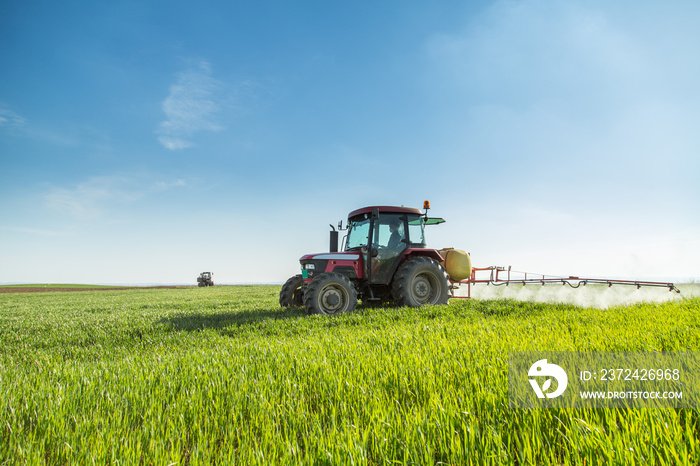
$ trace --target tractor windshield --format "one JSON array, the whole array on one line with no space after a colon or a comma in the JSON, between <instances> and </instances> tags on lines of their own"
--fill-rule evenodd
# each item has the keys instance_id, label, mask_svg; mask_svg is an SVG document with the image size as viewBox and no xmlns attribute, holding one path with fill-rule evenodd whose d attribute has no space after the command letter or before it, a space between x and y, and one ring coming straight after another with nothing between
<instances>
[{"instance_id":1,"label":"tractor windshield","mask_svg":"<svg viewBox=\"0 0 700 466\"><path fill-rule=\"evenodd\" d=\"M350 223L347 237L346 250L352 250L367 246L368 242L370 221L369 218L360 218L362 219L351 220Z\"/></svg>"}]
</instances>

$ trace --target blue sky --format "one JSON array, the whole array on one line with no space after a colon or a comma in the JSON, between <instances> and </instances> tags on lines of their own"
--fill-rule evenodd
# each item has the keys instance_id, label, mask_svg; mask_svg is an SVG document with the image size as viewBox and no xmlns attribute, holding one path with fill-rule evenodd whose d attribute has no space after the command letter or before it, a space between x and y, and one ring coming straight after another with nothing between
<instances>
[{"instance_id":1,"label":"blue sky","mask_svg":"<svg viewBox=\"0 0 700 466\"><path fill-rule=\"evenodd\" d=\"M515 269L544 273L638 278L697 279L700 260L700 53L700 4L694 2L525 0L469 2L382 1L378 2L197 1L65 2L7 0L0 9L0 283L193 283L199 272L210 269L222 283L281 282L297 272L300 255L327 249L329 227L355 208L373 204L419 206L431 199L432 213L448 222L429 231L429 245L469 250L475 266L512 265Z\"/></svg>"}]
</instances>

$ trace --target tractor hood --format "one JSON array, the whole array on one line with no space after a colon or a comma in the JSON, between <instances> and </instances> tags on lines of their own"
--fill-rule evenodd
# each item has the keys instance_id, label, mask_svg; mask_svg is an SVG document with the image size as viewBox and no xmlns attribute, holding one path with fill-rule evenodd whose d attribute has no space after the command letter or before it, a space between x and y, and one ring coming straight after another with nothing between
<instances>
[{"instance_id":1,"label":"tractor hood","mask_svg":"<svg viewBox=\"0 0 700 466\"><path fill-rule=\"evenodd\" d=\"M300 258L302 273L305 282L309 281L316 275L327 272L333 272L340 273L351 279L362 278L362 255L358 252L329 252L305 255Z\"/></svg>"},{"instance_id":2,"label":"tractor hood","mask_svg":"<svg viewBox=\"0 0 700 466\"><path fill-rule=\"evenodd\" d=\"M308 254L301 257L300 260L357 260L360 258L360 254L357 252L333 252L331 253L324 253Z\"/></svg>"}]
</instances>

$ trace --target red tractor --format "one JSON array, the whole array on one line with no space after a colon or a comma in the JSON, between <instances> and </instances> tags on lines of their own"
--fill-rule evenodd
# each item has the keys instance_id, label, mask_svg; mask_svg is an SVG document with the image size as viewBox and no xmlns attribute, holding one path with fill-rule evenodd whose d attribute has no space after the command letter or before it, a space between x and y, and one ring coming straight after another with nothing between
<instances>
[{"instance_id":1,"label":"red tractor","mask_svg":"<svg viewBox=\"0 0 700 466\"><path fill-rule=\"evenodd\" d=\"M426 248L424 229L426 225L444 223L442 218L428 218L429 201L424 202L425 213L413 208L381 206L358 209L349 214L343 251L338 253L338 232L331 226L330 252L306 255L300 258L302 273L287 280L280 292L280 306L304 306L309 314L332 315L352 311L360 298L366 305L390 303L400 306L415 307L425 305L446 304L450 298L470 298L472 285L487 284L496 286L562 284L577 288L586 284L629 285L639 287L661 287L681 293L673 283L570 276L553 276L514 271L509 267L472 268L470 255L464 251L451 248L437 250ZM467 285L467 295L457 295L460 285Z\"/></svg>"},{"instance_id":2,"label":"red tractor","mask_svg":"<svg viewBox=\"0 0 700 466\"><path fill-rule=\"evenodd\" d=\"M280 293L280 305L284 307L304 305L309 314L333 315L352 311L356 307L358 298L367 304L393 303L399 306L415 307L427 304L446 304L451 296L451 280L442 264L443 258L438 250L426 248L424 229L426 225L443 223L444 219L428 217L429 201L424 204L425 213L415 208L380 206L362 208L349 213L343 251L338 252L338 232L332 226L330 252L304 255L300 260L302 273L287 280Z\"/></svg>"}]
</instances>

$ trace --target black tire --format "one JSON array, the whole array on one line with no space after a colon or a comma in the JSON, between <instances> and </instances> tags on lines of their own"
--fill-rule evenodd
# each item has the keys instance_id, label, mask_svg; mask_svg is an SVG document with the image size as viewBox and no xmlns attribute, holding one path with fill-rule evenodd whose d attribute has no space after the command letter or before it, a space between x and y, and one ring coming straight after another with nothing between
<instances>
[{"instance_id":1,"label":"black tire","mask_svg":"<svg viewBox=\"0 0 700 466\"><path fill-rule=\"evenodd\" d=\"M304 305L303 279L302 275L296 275L287 280L280 291L279 302L281 307L289 307L302 306Z\"/></svg>"},{"instance_id":2,"label":"black tire","mask_svg":"<svg viewBox=\"0 0 700 466\"><path fill-rule=\"evenodd\" d=\"M334 315L353 311L357 305L357 293L354 286L346 276L336 273L331 272L317 275L308 286L304 295L304 304L308 314Z\"/></svg>"},{"instance_id":3,"label":"black tire","mask_svg":"<svg viewBox=\"0 0 700 466\"><path fill-rule=\"evenodd\" d=\"M423 256L419 256L408 259L400 266L395 275L392 285L392 294L397 305L402 306L416 307L426 305L447 304L450 297L449 277L444 268L436 260Z\"/></svg>"}]
</instances>

